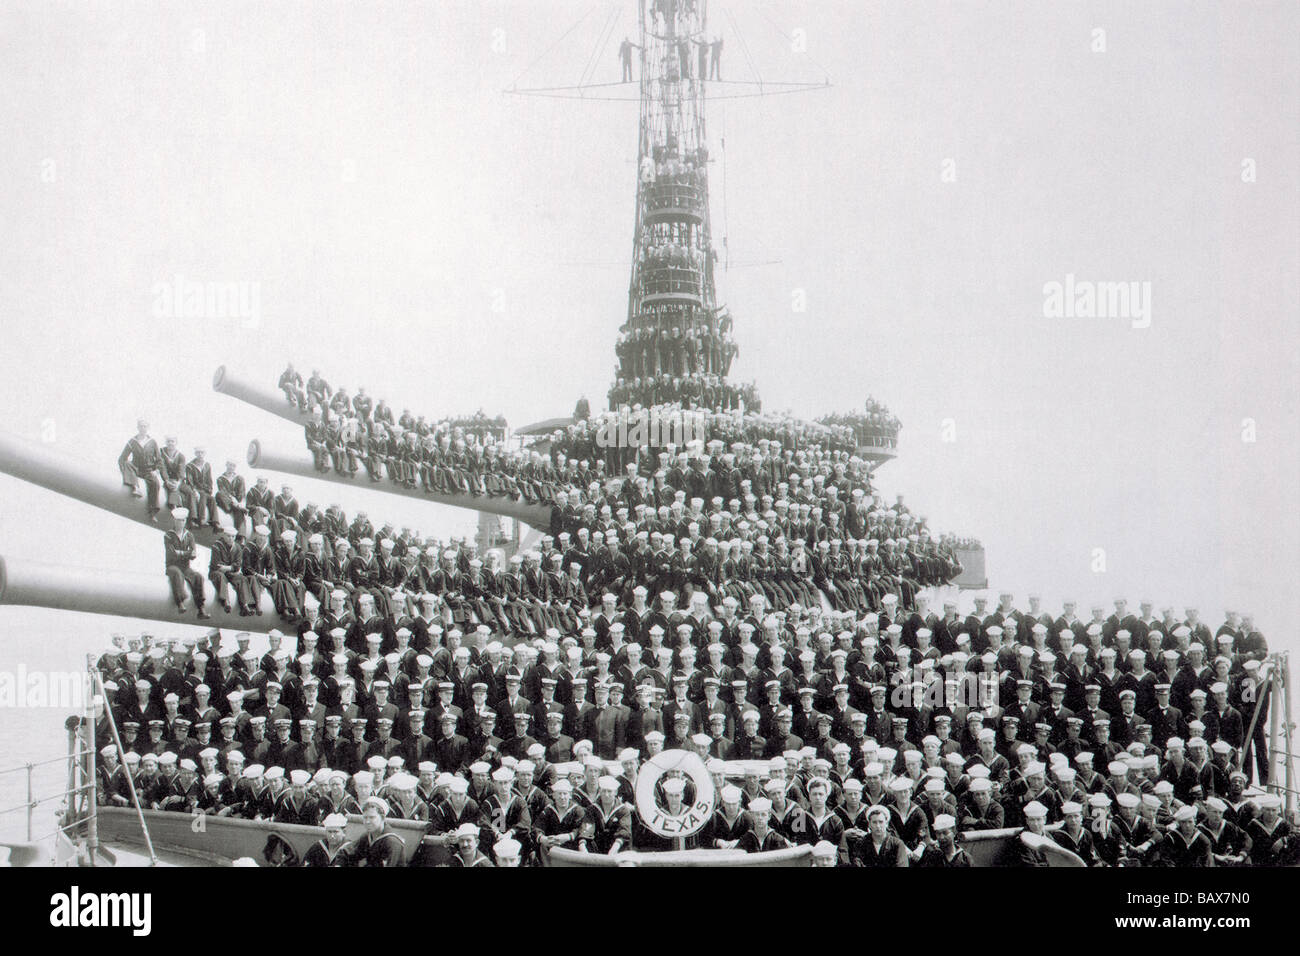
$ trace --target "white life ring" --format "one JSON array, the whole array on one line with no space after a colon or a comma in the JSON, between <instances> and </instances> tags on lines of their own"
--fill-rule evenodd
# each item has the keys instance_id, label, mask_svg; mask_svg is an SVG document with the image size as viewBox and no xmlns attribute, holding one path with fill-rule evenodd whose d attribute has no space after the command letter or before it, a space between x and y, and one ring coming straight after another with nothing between
<instances>
[{"instance_id":1,"label":"white life ring","mask_svg":"<svg viewBox=\"0 0 1300 956\"><path fill-rule=\"evenodd\" d=\"M638 770L636 789L636 806L642 821L652 832L665 837L687 837L697 832L708 822L715 808L716 788L703 760L695 753L682 750L667 750L653 756ZM655 797L656 785L668 771L681 771L693 782L695 793L690 804L683 804L681 813L671 814L659 804Z\"/></svg>"}]
</instances>

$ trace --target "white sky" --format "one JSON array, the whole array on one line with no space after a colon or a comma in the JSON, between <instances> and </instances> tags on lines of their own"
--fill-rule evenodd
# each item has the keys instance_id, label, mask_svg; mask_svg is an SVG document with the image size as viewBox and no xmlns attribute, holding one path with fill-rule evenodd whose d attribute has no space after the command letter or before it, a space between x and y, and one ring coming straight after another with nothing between
<instances>
[{"instance_id":1,"label":"white sky","mask_svg":"<svg viewBox=\"0 0 1300 956\"><path fill-rule=\"evenodd\" d=\"M938 529L979 536L987 544L991 584L1086 603L1118 596L1198 607L1216 625L1225 605L1255 610L1271 641L1296 643L1287 598L1300 571L1297 289L1300 272L1300 70L1295 3L778 3L710 4L725 39L724 77L750 77L743 46L764 79L832 79L829 91L715 103L709 116L713 148L713 224L736 264L718 283L737 320L739 379L757 379L767 406L811 416L880 397L905 423L900 458L879 472L885 494L900 493ZM11 430L34 439L51 420L58 449L109 475L138 414L220 463L258 437L280 448L302 444L295 428L210 391L211 372L220 362L272 382L288 359L425 413L503 412L514 425L569 412L580 392L602 406L625 304L634 199L636 106L508 97L502 88L577 83L610 10L622 11L590 72L593 83L618 79L617 40L632 29L631 3L502 3L7 3L0 13L0 323L0 395ZM160 572L161 547L154 533L0 475L0 554ZM1122 319L1044 319L1042 286L1070 274L1086 280L1151 282L1152 326L1138 331ZM153 288L175 277L258 284L261 322L155 318ZM297 479L300 499L342 503L442 534L472 530L472 516ZM96 642L129 623L0 607L0 634ZM792 30L805 31L807 53L791 52ZM1258 181L1242 183L1243 159L1254 159ZM1091 51L1094 27L1105 30L1105 53ZM1105 549L1106 573L1092 570L1094 548ZM1257 441L1241 441L1245 418L1254 419ZM945 160L955 161L956 182L940 180Z\"/></svg>"}]
</instances>

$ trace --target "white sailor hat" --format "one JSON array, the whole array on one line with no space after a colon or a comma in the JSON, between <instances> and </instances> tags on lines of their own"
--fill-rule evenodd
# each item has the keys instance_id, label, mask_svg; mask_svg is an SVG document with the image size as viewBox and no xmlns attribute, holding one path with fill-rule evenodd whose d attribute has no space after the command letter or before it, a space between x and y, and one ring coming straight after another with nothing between
<instances>
[{"instance_id":1,"label":"white sailor hat","mask_svg":"<svg viewBox=\"0 0 1300 956\"><path fill-rule=\"evenodd\" d=\"M407 792L412 791L416 788L418 781L414 776L406 773L395 773L387 782L387 786L400 792Z\"/></svg>"},{"instance_id":2,"label":"white sailor hat","mask_svg":"<svg viewBox=\"0 0 1300 956\"><path fill-rule=\"evenodd\" d=\"M1197 815L1197 807L1193 804L1189 804L1178 809L1174 814L1174 820L1180 822L1190 820L1195 820Z\"/></svg>"},{"instance_id":3,"label":"white sailor hat","mask_svg":"<svg viewBox=\"0 0 1300 956\"><path fill-rule=\"evenodd\" d=\"M1026 819L1045 819L1048 812L1047 807L1035 800L1026 804L1023 809L1023 814Z\"/></svg>"},{"instance_id":4,"label":"white sailor hat","mask_svg":"<svg viewBox=\"0 0 1300 956\"><path fill-rule=\"evenodd\" d=\"M666 794L670 794L681 795L684 790L684 783L681 779L675 778L671 778L663 782L663 789Z\"/></svg>"},{"instance_id":5,"label":"white sailor hat","mask_svg":"<svg viewBox=\"0 0 1300 956\"><path fill-rule=\"evenodd\" d=\"M455 837L457 841L462 839L469 838L477 840L479 836L479 827L472 823L466 823L460 824L455 831Z\"/></svg>"},{"instance_id":6,"label":"white sailor hat","mask_svg":"<svg viewBox=\"0 0 1300 956\"><path fill-rule=\"evenodd\" d=\"M937 831L956 830L956 820L954 816L946 813L935 815L935 817L932 823L932 828Z\"/></svg>"},{"instance_id":7,"label":"white sailor hat","mask_svg":"<svg viewBox=\"0 0 1300 956\"><path fill-rule=\"evenodd\" d=\"M1130 809L1135 808L1139 805L1141 801L1138 795L1125 791L1117 795L1115 799L1117 804L1122 807Z\"/></svg>"}]
</instances>

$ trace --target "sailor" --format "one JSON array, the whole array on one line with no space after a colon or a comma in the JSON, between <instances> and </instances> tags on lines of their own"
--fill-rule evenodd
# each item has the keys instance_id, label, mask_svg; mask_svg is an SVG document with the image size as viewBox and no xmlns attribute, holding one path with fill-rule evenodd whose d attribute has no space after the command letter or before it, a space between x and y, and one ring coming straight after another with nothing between
<instances>
[{"instance_id":1,"label":"sailor","mask_svg":"<svg viewBox=\"0 0 1300 956\"><path fill-rule=\"evenodd\" d=\"M871 806L866 815L867 831L852 829L846 831L845 838L850 866L875 868L884 867L905 867L909 865L909 853L907 847L891 830L891 811L882 805Z\"/></svg>"},{"instance_id":2,"label":"sailor","mask_svg":"<svg viewBox=\"0 0 1300 956\"><path fill-rule=\"evenodd\" d=\"M1021 809L1024 825L1014 840L1014 846L1020 867L1046 867L1050 865L1046 854L1039 844L1025 839L1026 835L1047 840L1044 830L1049 810L1044 804L1032 800Z\"/></svg>"},{"instance_id":3,"label":"sailor","mask_svg":"<svg viewBox=\"0 0 1300 956\"><path fill-rule=\"evenodd\" d=\"M522 845L514 839L503 839L496 842L493 847L493 854L495 858L497 867L507 867L516 868L520 866L522 854Z\"/></svg>"},{"instance_id":4,"label":"sailor","mask_svg":"<svg viewBox=\"0 0 1300 956\"><path fill-rule=\"evenodd\" d=\"M387 802L380 798L371 796L364 802L362 816L364 831L360 838L345 848L346 866L393 867L403 865L403 846L401 838L388 826L387 819L389 808Z\"/></svg>"},{"instance_id":5,"label":"sailor","mask_svg":"<svg viewBox=\"0 0 1300 956\"><path fill-rule=\"evenodd\" d=\"M137 422L137 434L128 441L118 459L118 467L122 474L123 484L131 489L133 497L141 497L136 481L142 481L146 484L148 514L151 519L161 510L159 502L161 487L160 473L161 461L158 445L148 434L149 424L142 419Z\"/></svg>"},{"instance_id":6,"label":"sailor","mask_svg":"<svg viewBox=\"0 0 1300 956\"><path fill-rule=\"evenodd\" d=\"M475 823L466 822L457 828L454 835L455 839L456 851L451 857L449 865L453 867L473 868L478 867L494 867L492 860L479 849L480 829Z\"/></svg>"},{"instance_id":7,"label":"sailor","mask_svg":"<svg viewBox=\"0 0 1300 956\"><path fill-rule=\"evenodd\" d=\"M198 619L207 619L212 616L204 610L205 596L202 576L190 566L197 553L196 543L187 526L189 511L183 508L175 508L172 513L174 528L164 534L165 572L170 584L173 598L179 613L185 613L188 609L186 591L187 587L195 605Z\"/></svg>"},{"instance_id":8,"label":"sailor","mask_svg":"<svg viewBox=\"0 0 1300 956\"><path fill-rule=\"evenodd\" d=\"M1211 843L1211 851L1215 866L1240 866L1247 865L1250 859L1253 842L1243 829L1224 818L1229 805L1218 797L1211 796L1203 802L1205 819L1200 826Z\"/></svg>"},{"instance_id":9,"label":"sailor","mask_svg":"<svg viewBox=\"0 0 1300 956\"><path fill-rule=\"evenodd\" d=\"M348 859L342 852L346 844L347 817L342 813L335 812L330 814L324 819L325 837L312 845L303 856L302 867L343 867Z\"/></svg>"},{"instance_id":10,"label":"sailor","mask_svg":"<svg viewBox=\"0 0 1300 956\"><path fill-rule=\"evenodd\" d=\"M749 829L741 835L736 848L748 853L756 853L789 848L789 842L771 826L772 802L764 796L750 800L747 812L749 819Z\"/></svg>"},{"instance_id":11,"label":"sailor","mask_svg":"<svg viewBox=\"0 0 1300 956\"><path fill-rule=\"evenodd\" d=\"M310 826L318 826L321 813L319 801L307 792L307 787L311 780L311 773L304 769L294 769L289 772L290 786L276 803L273 818L278 823L289 823Z\"/></svg>"},{"instance_id":12,"label":"sailor","mask_svg":"<svg viewBox=\"0 0 1300 956\"><path fill-rule=\"evenodd\" d=\"M1174 825L1160 845L1160 856L1169 865L1177 867L1206 867L1214 865L1211 839L1197 824L1198 811L1195 805L1181 807L1174 815Z\"/></svg>"},{"instance_id":13,"label":"sailor","mask_svg":"<svg viewBox=\"0 0 1300 956\"><path fill-rule=\"evenodd\" d=\"M543 810L535 823L535 839L539 852L545 860L552 847L577 847L587 815L572 799L572 784L566 779L560 778L552 786L552 803Z\"/></svg>"},{"instance_id":14,"label":"sailor","mask_svg":"<svg viewBox=\"0 0 1300 956\"><path fill-rule=\"evenodd\" d=\"M1247 825L1246 830L1253 843L1251 851L1251 861L1256 866L1277 866L1295 863L1297 848L1297 837L1291 825L1280 817L1281 799L1275 795L1270 794L1254 799L1260 814Z\"/></svg>"},{"instance_id":15,"label":"sailor","mask_svg":"<svg viewBox=\"0 0 1300 956\"><path fill-rule=\"evenodd\" d=\"M935 841L934 845L927 847L918 863L919 867L940 868L945 867L960 868L973 866L970 855L957 844L957 827L955 818L949 814L939 814L933 820L931 830Z\"/></svg>"},{"instance_id":16,"label":"sailor","mask_svg":"<svg viewBox=\"0 0 1300 956\"><path fill-rule=\"evenodd\" d=\"M619 799L619 780L610 774L599 777L597 798L588 811L588 827L584 831L579 846L589 852L614 854L631 847L633 808Z\"/></svg>"}]
</instances>

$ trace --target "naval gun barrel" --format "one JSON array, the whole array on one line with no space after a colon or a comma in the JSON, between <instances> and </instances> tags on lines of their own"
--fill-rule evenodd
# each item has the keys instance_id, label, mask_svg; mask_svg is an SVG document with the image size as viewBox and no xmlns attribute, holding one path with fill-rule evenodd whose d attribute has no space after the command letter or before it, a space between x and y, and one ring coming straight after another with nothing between
<instances>
[{"instance_id":1,"label":"naval gun barrel","mask_svg":"<svg viewBox=\"0 0 1300 956\"><path fill-rule=\"evenodd\" d=\"M537 528L549 528L551 518L551 506L543 504L533 504L500 497L429 493L419 488L409 488L386 481L372 484L363 477L354 478L343 476L333 470L322 472L317 470L311 457L307 452L282 452L267 448L263 441L255 439L250 442L247 455L249 465L256 468L304 477L452 507L457 507L515 519Z\"/></svg>"},{"instance_id":2,"label":"naval gun barrel","mask_svg":"<svg viewBox=\"0 0 1300 956\"><path fill-rule=\"evenodd\" d=\"M217 368L214 374L212 385L213 390L244 402L298 425L305 425L312 418L308 412L302 411L288 401L285 395L279 389L269 389L259 383L248 380L229 370L227 366L223 365Z\"/></svg>"},{"instance_id":3,"label":"naval gun barrel","mask_svg":"<svg viewBox=\"0 0 1300 956\"><path fill-rule=\"evenodd\" d=\"M119 480L95 478L93 468L54 452L45 446L13 435L0 432L0 472L157 530L160 534L174 526L166 505L155 521L150 519L144 500L134 496L131 489ZM194 530L196 541L205 546L211 543L213 534L209 528Z\"/></svg>"},{"instance_id":4,"label":"naval gun barrel","mask_svg":"<svg viewBox=\"0 0 1300 956\"><path fill-rule=\"evenodd\" d=\"M262 615L246 616L224 611L214 600L207 603L211 619L198 619L192 606L184 613L178 611L172 599L168 579L161 573L148 575L97 568L84 568L0 556L0 605L40 607L50 609L143 619L167 623L265 633L273 628L290 629L275 613L269 594L262 595Z\"/></svg>"}]
</instances>

